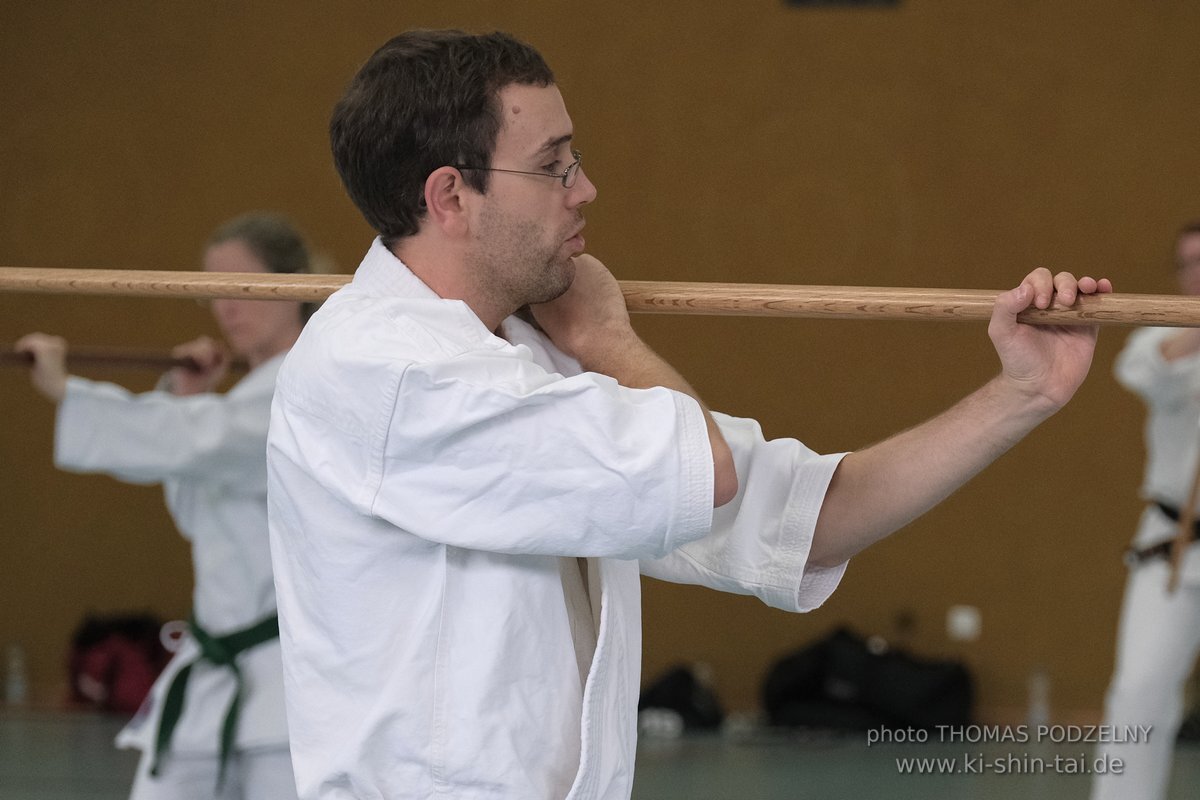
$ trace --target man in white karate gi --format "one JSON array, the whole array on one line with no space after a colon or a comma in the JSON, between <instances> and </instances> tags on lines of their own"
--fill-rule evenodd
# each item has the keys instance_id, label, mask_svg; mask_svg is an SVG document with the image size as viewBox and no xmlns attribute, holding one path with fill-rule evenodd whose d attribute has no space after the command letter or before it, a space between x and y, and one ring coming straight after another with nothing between
<instances>
[{"instance_id":1,"label":"man in white karate gi","mask_svg":"<svg viewBox=\"0 0 1200 800\"><path fill-rule=\"evenodd\" d=\"M771 606L800 612L815 608L835 589L849 557L933 506L1065 403L1088 372L1096 331L1018 326L1018 311L1111 288L1107 282L1038 270L998 299L990 331L1004 366L1001 374L945 414L881 444L851 455L818 456L793 439L765 441L756 422L710 413L685 380L645 345L632 330L617 283L601 263L583 254L583 208L597 196L572 145L572 123L551 72L534 49L505 35L422 31L394 37L369 59L334 110L330 131L335 162L352 199L379 234L349 285L329 299L306 328L279 375L268 447L271 540L279 602L289 727L301 798L620 799L631 796L641 637L639 574L757 596ZM530 303L541 331L513 314Z\"/></svg>"}]
</instances>

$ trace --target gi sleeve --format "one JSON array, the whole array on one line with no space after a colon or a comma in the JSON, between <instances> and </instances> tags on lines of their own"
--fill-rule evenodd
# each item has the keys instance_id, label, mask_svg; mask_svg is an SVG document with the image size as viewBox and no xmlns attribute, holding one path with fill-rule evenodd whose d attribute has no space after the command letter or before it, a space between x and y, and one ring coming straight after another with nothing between
<instances>
[{"instance_id":1,"label":"gi sleeve","mask_svg":"<svg viewBox=\"0 0 1200 800\"><path fill-rule=\"evenodd\" d=\"M1175 332L1171 328L1143 328L1131 334L1114 364L1114 374L1119 383L1127 389L1137 394L1149 405L1169 408L1181 406L1200 394L1200 353L1168 361L1162 355L1160 347L1164 340Z\"/></svg>"},{"instance_id":2,"label":"gi sleeve","mask_svg":"<svg viewBox=\"0 0 1200 800\"><path fill-rule=\"evenodd\" d=\"M564 378L522 358L475 352L442 363L409 365L399 380L394 402L383 423L384 433L371 443L362 502L369 512L420 538L448 545L501 553L628 558L658 557L708 532L712 516L713 468L704 415L694 398L664 388L630 389L608 377L590 372Z\"/></svg>"},{"instance_id":3,"label":"gi sleeve","mask_svg":"<svg viewBox=\"0 0 1200 800\"><path fill-rule=\"evenodd\" d=\"M54 454L55 465L67 471L108 474L123 481L146 484L198 477L220 485L262 485L265 480L265 453L271 394L234 396L214 394L179 397L158 390L136 395L114 384L95 382L72 376L68 380L67 389L57 411Z\"/></svg>"},{"instance_id":4,"label":"gi sleeve","mask_svg":"<svg viewBox=\"0 0 1200 800\"><path fill-rule=\"evenodd\" d=\"M755 596L772 607L790 611L807 612L821 605L839 584L846 564L830 568L809 567L807 561L819 512L832 475L844 454L817 455L795 439L766 440L757 421L713 414L734 454L740 489L733 501L715 510L711 533L656 560L643 560L640 565L643 574L666 581L700 585L728 592Z\"/></svg>"}]
</instances>

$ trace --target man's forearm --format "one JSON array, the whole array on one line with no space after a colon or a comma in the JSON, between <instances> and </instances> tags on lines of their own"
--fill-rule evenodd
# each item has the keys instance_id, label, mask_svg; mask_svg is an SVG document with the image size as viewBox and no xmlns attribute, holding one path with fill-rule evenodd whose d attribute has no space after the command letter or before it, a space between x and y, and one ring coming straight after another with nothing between
<instances>
[{"instance_id":1,"label":"man's forearm","mask_svg":"<svg viewBox=\"0 0 1200 800\"><path fill-rule=\"evenodd\" d=\"M836 566L917 518L959 488L1057 410L1053 405L1016 388L999 376L946 411L924 423L863 450L845 456L831 482L818 519L809 561L816 566Z\"/></svg>"}]
</instances>

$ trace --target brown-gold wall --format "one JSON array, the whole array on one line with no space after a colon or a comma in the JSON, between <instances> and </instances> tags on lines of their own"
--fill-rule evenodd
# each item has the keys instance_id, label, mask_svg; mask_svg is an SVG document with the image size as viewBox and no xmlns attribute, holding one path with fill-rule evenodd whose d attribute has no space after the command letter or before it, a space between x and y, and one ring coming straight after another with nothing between
<instances>
[{"instance_id":1,"label":"brown-gold wall","mask_svg":"<svg viewBox=\"0 0 1200 800\"><path fill-rule=\"evenodd\" d=\"M286 211L345 272L355 267L372 234L340 189L328 156L325 130L330 107L355 69L389 35L409 27L505 28L539 45L556 71L600 197L588 214L588 246L622 278L865 285L1001 288L1037 264L1112 277L1121 291L1171 292L1170 244L1175 227L1200 213L1200 103L1196 103L1200 4L1109 0L993 3L909 0L892 9L794 9L776 0L639 3L483 2L0 3L0 265L193 269L210 229L233 214L262 207ZM763 673L776 657L842 624L895 639L923 655L963 657L976 673L982 714L999 719L1020 711L1031 669L1048 670L1056 717L1095 716L1109 675L1123 572L1119 557L1139 514L1142 407L1111 380L1111 365L1127 331L1104 330L1092 375L1071 405L955 496L898 535L852 561L839 592L811 615L788 615L743 598L646 581L644 673L648 678L676 661L709 661L727 707L753 709ZM53 413L16 368L2 368L0 387L0 645L22 645L38 702L62 697L67 640L84 612L148 609L169 618L188 613L191 577L187 544L174 533L157 489L56 472L51 463ZM980 324L641 317L638 330L694 383L713 408L760 419L769 436L795 436L824 453L861 447L946 408L996 371L996 360ZM165 347L214 329L204 309L186 301L0 294L0 343L40 329L83 343ZM954 603L982 609L982 637L966 644L947 639L944 615ZM107 377L144 390L155 376L110 372ZM916 620L906 637L896 625L903 614Z\"/></svg>"}]
</instances>

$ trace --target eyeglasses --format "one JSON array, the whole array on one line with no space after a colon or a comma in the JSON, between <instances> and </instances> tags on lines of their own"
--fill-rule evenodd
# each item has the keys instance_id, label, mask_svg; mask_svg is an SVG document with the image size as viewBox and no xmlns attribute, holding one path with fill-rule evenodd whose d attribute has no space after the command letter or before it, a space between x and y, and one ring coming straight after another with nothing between
<instances>
[{"instance_id":1,"label":"eyeglasses","mask_svg":"<svg viewBox=\"0 0 1200 800\"><path fill-rule=\"evenodd\" d=\"M573 187L580 171L582 155L580 151L572 149L571 154L575 160L560 173L525 171L518 170L460 165L451 165L457 169L462 170L466 169L484 171L488 171L556 178L560 180L564 188L569 189Z\"/></svg>"}]
</instances>

